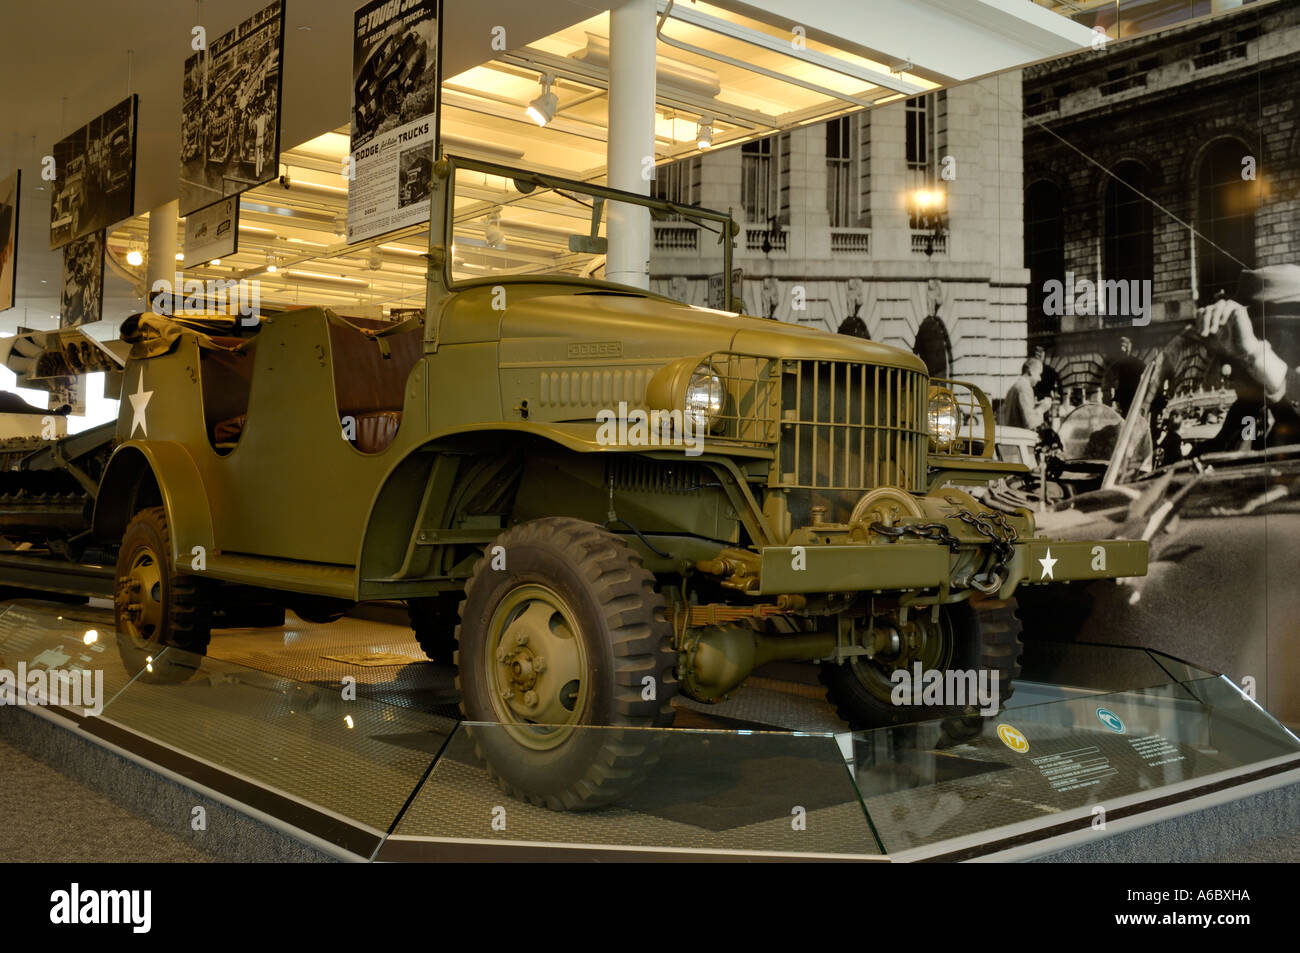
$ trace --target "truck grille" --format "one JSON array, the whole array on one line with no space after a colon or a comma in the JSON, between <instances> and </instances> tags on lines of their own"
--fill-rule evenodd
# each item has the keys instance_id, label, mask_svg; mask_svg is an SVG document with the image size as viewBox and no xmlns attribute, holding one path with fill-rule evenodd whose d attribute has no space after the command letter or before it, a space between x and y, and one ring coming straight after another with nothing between
<instances>
[{"instance_id":1,"label":"truck grille","mask_svg":"<svg viewBox=\"0 0 1300 953\"><path fill-rule=\"evenodd\" d=\"M777 485L791 488L864 491L885 484L911 490L924 490L926 455L929 437L925 419L929 389L927 376L921 373L877 365L821 360L782 361L780 437Z\"/></svg>"}]
</instances>

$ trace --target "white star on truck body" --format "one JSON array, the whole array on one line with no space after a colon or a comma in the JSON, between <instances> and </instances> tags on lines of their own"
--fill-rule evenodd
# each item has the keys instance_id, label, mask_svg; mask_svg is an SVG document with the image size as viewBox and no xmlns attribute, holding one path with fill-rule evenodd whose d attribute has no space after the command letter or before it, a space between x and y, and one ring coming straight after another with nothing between
<instances>
[{"instance_id":1,"label":"white star on truck body","mask_svg":"<svg viewBox=\"0 0 1300 953\"><path fill-rule=\"evenodd\" d=\"M147 429L146 408L153 392L144 390L143 383L143 368L139 376L137 392L128 395L133 414L130 437L133 437L138 426L146 438L147 436Z\"/></svg>"},{"instance_id":2,"label":"white star on truck body","mask_svg":"<svg viewBox=\"0 0 1300 953\"><path fill-rule=\"evenodd\" d=\"M1040 579L1054 579L1053 568L1058 561L1058 559L1051 556L1050 546L1046 553L1045 557L1039 557L1039 561L1042 567Z\"/></svg>"}]
</instances>

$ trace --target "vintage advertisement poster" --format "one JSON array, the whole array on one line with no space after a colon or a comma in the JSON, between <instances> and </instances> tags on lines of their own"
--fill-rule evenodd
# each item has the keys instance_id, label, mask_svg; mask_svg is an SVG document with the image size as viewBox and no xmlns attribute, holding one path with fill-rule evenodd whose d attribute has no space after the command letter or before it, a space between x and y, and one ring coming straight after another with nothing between
<instances>
[{"instance_id":1,"label":"vintage advertisement poster","mask_svg":"<svg viewBox=\"0 0 1300 953\"><path fill-rule=\"evenodd\" d=\"M54 145L55 176L51 204L51 249L57 249L72 241L102 230L133 214L137 96L132 95Z\"/></svg>"},{"instance_id":2,"label":"vintage advertisement poster","mask_svg":"<svg viewBox=\"0 0 1300 953\"><path fill-rule=\"evenodd\" d=\"M428 220L431 177L438 131L440 0L376 0L357 11L355 21L347 239L351 244Z\"/></svg>"},{"instance_id":3,"label":"vintage advertisement poster","mask_svg":"<svg viewBox=\"0 0 1300 953\"><path fill-rule=\"evenodd\" d=\"M242 192L278 176L284 6L282 0L277 0L229 32L209 42L208 48L197 52L185 61L182 100L181 134L180 213L183 217L224 197Z\"/></svg>"}]
</instances>

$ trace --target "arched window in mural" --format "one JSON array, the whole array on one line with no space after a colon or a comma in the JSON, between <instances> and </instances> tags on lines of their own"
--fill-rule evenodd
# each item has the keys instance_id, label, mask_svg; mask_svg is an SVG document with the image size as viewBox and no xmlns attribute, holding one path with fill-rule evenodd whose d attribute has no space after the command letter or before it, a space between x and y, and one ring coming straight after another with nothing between
<instances>
[{"instance_id":1,"label":"arched window in mural","mask_svg":"<svg viewBox=\"0 0 1300 953\"><path fill-rule=\"evenodd\" d=\"M1220 291L1231 296L1243 268L1253 268L1255 261L1255 212L1257 196L1255 182L1242 179L1242 158L1252 151L1236 138L1224 138L1213 143L1202 156L1197 178L1198 185L1196 259L1198 292L1202 304L1210 302Z\"/></svg>"},{"instance_id":2,"label":"arched window in mural","mask_svg":"<svg viewBox=\"0 0 1300 953\"><path fill-rule=\"evenodd\" d=\"M1107 182L1104 200L1103 278L1107 280L1138 281L1152 281L1154 272L1153 251L1153 211L1151 202L1144 197L1149 187L1147 171L1139 162L1129 160L1116 164ZM1106 315L1105 324L1112 326L1124 325L1131 321L1132 314Z\"/></svg>"},{"instance_id":3,"label":"arched window in mural","mask_svg":"<svg viewBox=\"0 0 1300 953\"><path fill-rule=\"evenodd\" d=\"M947 331L941 319L936 315L931 315L924 320L918 329L913 351L925 364L931 377L946 378L950 376L951 346Z\"/></svg>"},{"instance_id":4,"label":"arched window in mural","mask_svg":"<svg viewBox=\"0 0 1300 953\"><path fill-rule=\"evenodd\" d=\"M1064 212L1061 191L1053 182L1040 180L1031 184L1026 191L1025 204L1024 261L1030 272L1030 285L1027 301L1028 334L1030 339L1059 331L1060 315L1046 315L1043 309L1045 297L1044 284L1052 280L1064 282Z\"/></svg>"}]
</instances>

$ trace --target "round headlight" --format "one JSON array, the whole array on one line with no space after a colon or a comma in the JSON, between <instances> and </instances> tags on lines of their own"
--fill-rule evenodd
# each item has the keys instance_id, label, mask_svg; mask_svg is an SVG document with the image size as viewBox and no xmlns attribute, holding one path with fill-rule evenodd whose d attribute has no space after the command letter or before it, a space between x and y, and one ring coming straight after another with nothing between
<instances>
[{"instance_id":1,"label":"round headlight","mask_svg":"<svg viewBox=\"0 0 1300 953\"><path fill-rule=\"evenodd\" d=\"M937 388L930 393L927 416L928 428L932 439L940 447L947 446L956 440L960 422L960 411L955 397L949 390Z\"/></svg>"},{"instance_id":2,"label":"round headlight","mask_svg":"<svg viewBox=\"0 0 1300 953\"><path fill-rule=\"evenodd\" d=\"M712 428L723 409L725 400L725 389L721 379L708 364L698 366L690 378L685 392L684 409L685 414L693 418L697 427L707 430Z\"/></svg>"}]
</instances>

